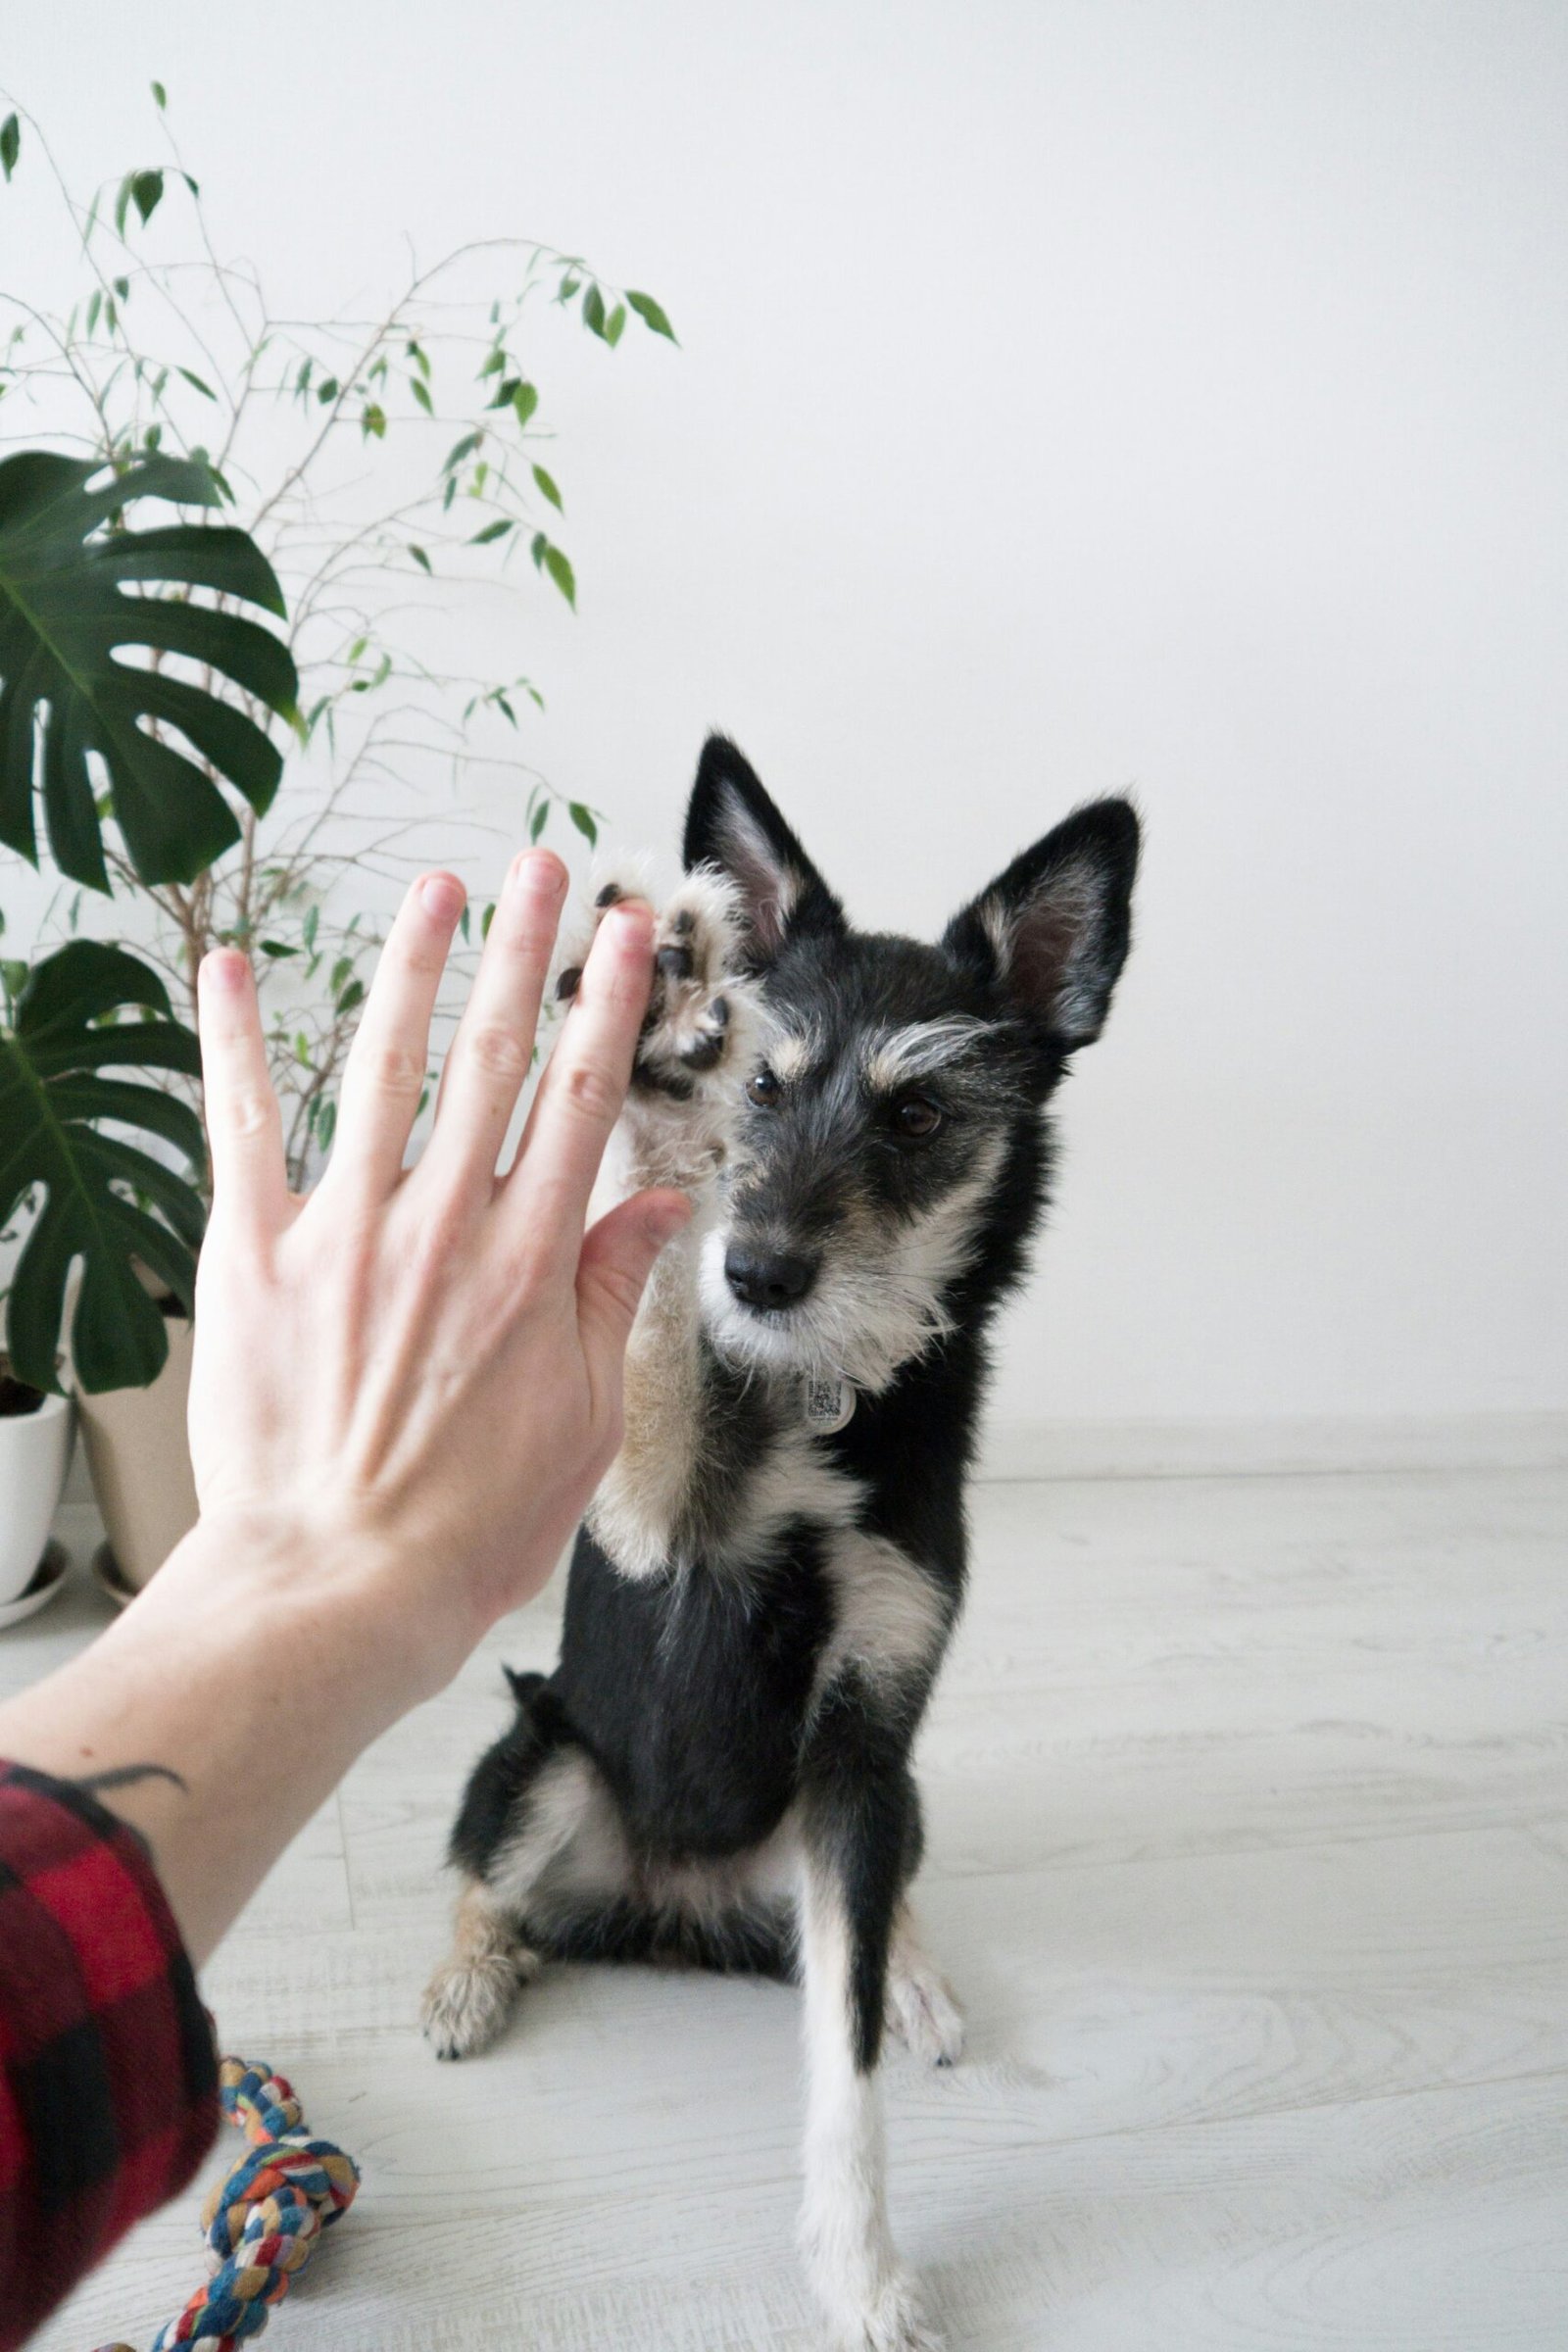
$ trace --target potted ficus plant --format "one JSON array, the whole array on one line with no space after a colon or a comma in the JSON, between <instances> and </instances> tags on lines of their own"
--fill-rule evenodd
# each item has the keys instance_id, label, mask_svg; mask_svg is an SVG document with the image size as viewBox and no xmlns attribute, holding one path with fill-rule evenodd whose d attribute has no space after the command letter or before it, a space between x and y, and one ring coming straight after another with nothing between
<instances>
[{"instance_id":1,"label":"potted ficus plant","mask_svg":"<svg viewBox=\"0 0 1568 2352\"><path fill-rule=\"evenodd\" d=\"M443 857L453 855L452 785L487 791L502 839L539 838L559 812L570 839L595 840L597 811L557 792L525 755L542 697L529 677L466 674L440 658L440 623L521 550L546 589L576 609L575 571L555 534L564 504L524 331L540 310L572 317L608 351L631 321L674 339L653 296L613 293L576 259L514 240L489 240L416 273L376 317L305 321L272 306L252 269L219 261L198 185L169 137L166 92L152 85L165 161L124 173L84 207L72 198L31 119L20 110L0 121L0 169L8 182L35 142L77 237L84 283L68 311L0 288L0 394L8 419L30 408L64 446L0 459L0 854L54 867L62 886L44 928L62 943L9 966L0 1054L0 1217L21 1239L7 1301L7 1342L18 1379L55 1395L68 1349L96 1489L122 1576L141 1583L195 1512L183 1433L194 1268L204 1221L206 1174L193 1011L196 965L214 944L244 949L259 979L293 1182L303 1183L330 1145L338 1085L377 934L362 904L339 913L343 873L396 880L444 775ZM482 858L493 833L473 810L456 820Z\"/></svg>"}]
</instances>

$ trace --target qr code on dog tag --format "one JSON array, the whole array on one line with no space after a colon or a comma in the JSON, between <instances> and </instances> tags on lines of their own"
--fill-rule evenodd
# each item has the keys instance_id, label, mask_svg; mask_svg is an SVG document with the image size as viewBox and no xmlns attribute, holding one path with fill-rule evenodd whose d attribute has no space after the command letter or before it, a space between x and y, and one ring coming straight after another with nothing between
<instances>
[{"instance_id":1,"label":"qr code on dog tag","mask_svg":"<svg viewBox=\"0 0 1568 2352\"><path fill-rule=\"evenodd\" d=\"M830 1434L844 1427L852 1416L856 1395L851 1384L838 1375L808 1375L805 1380L805 1419L814 1432Z\"/></svg>"}]
</instances>

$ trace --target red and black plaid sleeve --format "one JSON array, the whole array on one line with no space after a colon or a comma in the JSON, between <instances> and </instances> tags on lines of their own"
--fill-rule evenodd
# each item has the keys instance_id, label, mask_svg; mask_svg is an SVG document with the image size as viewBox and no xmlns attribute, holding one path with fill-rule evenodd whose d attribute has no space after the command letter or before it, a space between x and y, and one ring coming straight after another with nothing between
<instances>
[{"instance_id":1,"label":"red and black plaid sleeve","mask_svg":"<svg viewBox=\"0 0 1568 2352\"><path fill-rule=\"evenodd\" d=\"M129 2226L186 2184L215 2135L219 2114L216 2048L188 1958L143 1841L86 1792L19 1766L0 1764L0 2352L11 2352Z\"/></svg>"}]
</instances>

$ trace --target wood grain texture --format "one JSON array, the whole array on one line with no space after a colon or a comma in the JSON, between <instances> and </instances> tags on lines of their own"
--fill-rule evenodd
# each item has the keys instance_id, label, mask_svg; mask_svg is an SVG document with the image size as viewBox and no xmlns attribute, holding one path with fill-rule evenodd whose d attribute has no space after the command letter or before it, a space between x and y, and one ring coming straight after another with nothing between
<instances>
[{"instance_id":1,"label":"wood grain texture","mask_svg":"<svg viewBox=\"0 0 1568 2352\"><path fill-rule=\"evenodd\" d=\"M1558 2352L1568 2320L1568 1475L1522 1471L1011 1484L978 1491L973 1598L921 1748L931 1843L919 1896L931 1945L969 2008L969 2056L949 2076L894 2054L887 2073L896 2224L958 2352ZM367 2175L360 2204L276 2325L296 2352L804 2352L819 2340L792 2253L800 2098L795 1996L785 1988L645 1970L557 1970L524 1993L514 2028L490 2057L438 2069L415 2032L416 1992L446 1932L441 1848L461 1776L506 1712L498 1663L550 1664L560 1592L503 1626L448 1691L383 1740L297 1842L208 1973L223 2041L294 2074L313 2122L355 2151ZM38 2339L43 2352L76 2352L117 2334L145 2346L201 2272L192 2200L148 2222ZM82 1641L103 1612L84 1584L0 1644L0 1689L18 1687Z\"/></svg>"}]
</instances>

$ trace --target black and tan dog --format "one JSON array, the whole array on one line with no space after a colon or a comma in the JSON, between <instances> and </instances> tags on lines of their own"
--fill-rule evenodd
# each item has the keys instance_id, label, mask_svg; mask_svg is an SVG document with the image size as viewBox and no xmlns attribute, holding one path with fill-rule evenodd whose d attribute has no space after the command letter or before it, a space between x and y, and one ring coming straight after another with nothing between
<instances>
[{"instance_id":1,"label":"black and tan dog","mask_svg":"<svg viewBox=\"0 0 1568 2352\"><path fill-rule=\"evenodd\" d=\"M463 1879L455 1951L426 1990L424 2028L442 2057L469 2054L494 2036L540 1959L683 1954L699 1964L795 1977L804 1984L808 2089L803 2238L814 2282L843 2344L902 2352L936 2344L888 2236L876 2067L884 2023L939 2065L959 2054L962 2020L918 1943L906 1897L922 1845L910 1748L960 1604L966 1572L963 1494L987 1371L986 1329L1020 1273L1045 1200L1051 1145L1045 1109L1073 1052L1099 1036L1127 949L1138 820L1119 799L1081 808L957 914L937 946L857 932L743 758L716 738L705 748L685 828L686 882L660 921L657 987L610 1181L622 1193L654 1181L692 1188L699 1212L658 1266L628 1358L625 1442L577 1537L557 1671L514 1678L517 1716L471 1775L450 1848Z\"/></svg>"}]
</instances>

